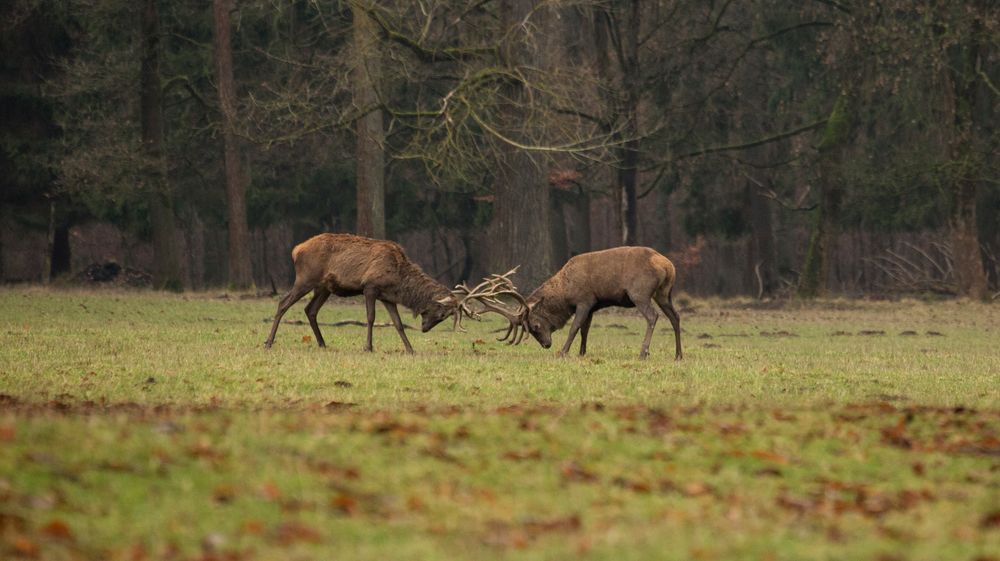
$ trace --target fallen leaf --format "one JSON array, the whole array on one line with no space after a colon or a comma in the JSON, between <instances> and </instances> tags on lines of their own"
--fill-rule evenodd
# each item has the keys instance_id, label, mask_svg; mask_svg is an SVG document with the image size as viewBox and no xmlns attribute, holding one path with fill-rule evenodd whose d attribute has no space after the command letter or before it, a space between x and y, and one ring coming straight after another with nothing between
<instances>
[{"instance_id":1,"label":"fallen leaf","mask_svg":"<svg viewBox=\"0 0 1000 561\"><path fill-rule=\"evenodd\" d=\"M594 482L598 480L597 475L585 468L575 461L568 461L563 463L560 469L564 481L589 482Z\"/></svg>"},{"instance_id":2,"label":"fallen leaf","mask_svg":"<svg viewBox=\"0 0 1000 561\"><path fill-rule=\"evenodd\" d=\"M308 335L304 335L302 338L302 342L305 343L309 343L312 341L312 337Z\"/></svg>"},{"instance_id":3,"label":"fallen leaf","mask_svg":"<svg viewBox=\"0 0 1000 561\"><path fill-rule=\"evenodd\" d=\"M790 462L788 458L774 452L763 450L755 450L750 453L751 456L759 460L766 461L782 465L786 465Z\"/></svg>"},{"instance_id":4,"label":"fallen leaf","mask_svg":"<svg viewBox=\"0 0 1000 561\"><path fill-rule=\"evenodd\" d=\"M275 541L282 545L288 546L297 542L318 543L322 542L322 536L317 530L298 521L289 521L278 526L275 531Z\"/></svg>"},{"instance_id":5,"label":"fallen leaf","mask_svg":"<svg viewBox=\"0 0 1000 561\"><path fill-rule=\"evenodd\" d=\"M262 485L261 490L261 494L265 499L273 501L277 500L281 498L282 494L279 488L272 482L267 482Z\"/></svg>"},{"instance_id":6,"label":"fallen leaf","mask_svg":"<svg viewBox=\"0 0 1000 561\"><path fill-rule=\"evenodd\" d=\"M541 451L537 448L529 448L531 449L513 450L502 453L502 458L515 461L536 460L541 458Z\"/></svg>"},{"instance_id":7,"label":"fallen leaf","mask_svg":"<svg viewBox=\"0 0 1000 561\"><path fill-rule=\"evenodd\" d=\"M227 503L231 501L235 498L236 492L235 488L231 485L227 484L219 484L213 491L213 496L214 500L220 503Z\"/></svg>"},{"instance_id":8,"label":"fallen leaf","mask_svg":"<svg viewBox=\"0 0 1000 561\"><path fill-rule=\"evenodd\" d=\"M65 540L72 540L73 538L72 533L67 523L60 519L53 519L41 529L42 533L51 538Z\"/></svg>"},{"instance_id":9,"label":"fallen leaf","mask_svg":"<svg viewBox=\"0 0 1000 561\"><path fill-rule=\"evenodd\" d=\"M359 509L358 501L353 497L344 493L342 493L331 499L330 503L331 507L348 516L353 516L357 514Z\"/></svg>"},{"instance_id":10,"label":"fallen leaf","mask_svg":"<svg viewBox=\"0 0 1000 561\"><path fill-rule=\"evenodd\" d=\"M983 517L980 523L980 527L983 529L995 530L1000 529L1000 510L994 510Z\"/></svg>"},{"instance_id":11,"label":"fallen leaf","mask_svg":"<svg viewBox=\"0 0 1000 561\"><path fill-rule=\"evenodd\" d=\"M35 558L39 555L39 548L35 543L26 537L22 536L15 536L11 542L11 547L15 554L22 557Z\"/></svg>"}]
</instances>

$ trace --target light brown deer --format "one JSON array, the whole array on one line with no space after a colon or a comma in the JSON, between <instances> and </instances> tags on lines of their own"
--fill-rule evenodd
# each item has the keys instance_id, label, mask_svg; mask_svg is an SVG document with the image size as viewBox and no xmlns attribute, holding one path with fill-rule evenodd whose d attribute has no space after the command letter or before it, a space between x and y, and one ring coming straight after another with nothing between
<instances>
[{"instance_id":1,"label":"light brown deer","mask_svg":"<svg viewBox=\"0 0 1000 561\"><path fill-rule=\"evenodd\" d=\"M414 352L405 332L397 307L400 303L422 317L421 332L427 332L447 317L454 315L457 324L468 309L445 286L431 278L407 258L402 247L392 241L378 240L347 234L326 233L315 236L296 246L292 252L296 275L293 287L279 303L270 334L265 344L266 349L272 346L281 318L290 307L311 290L314 294L305 311L318 345L326 347L317 322L317 314L330 295L345 296L364 295L367 314L367 338L363 350L371 352L376 299L384 304L408 354Z\"/></svg>"},{"instance_id":2,"label":"light brown deer","mask_svg":"<svg viewBox=\"0 0 1000 561\"><path fill-rule=\"evenodd\" d=\"M672 291L677 271L670 260L649 247L620 247L577 255L570 259L560 270L526 298L515 292L510 284L495 283L490 289L473 294L488 310L499 313L511 322L507 332L501 339L518 344L527 330L545 349L551 347L551 333L561 328L574 316L567 340L559 354L568 354L578 330L581 337L579 355L586 355L587 339L594 311L609 307L636 307L646 320L647 328L639 358L646 359L658 315L650 303L655 302L671 322L675 337L675 361L682 358L680 319L672 304ZM519 309L511 310L495 299L499 295L510 295L520 303Z\"/></svg>"}]
</instances>

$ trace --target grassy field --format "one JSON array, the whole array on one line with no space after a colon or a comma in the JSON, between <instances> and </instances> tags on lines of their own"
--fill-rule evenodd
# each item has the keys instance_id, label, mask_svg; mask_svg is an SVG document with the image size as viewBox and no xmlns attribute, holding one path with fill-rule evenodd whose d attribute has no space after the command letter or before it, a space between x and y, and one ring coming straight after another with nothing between
<instances>
[{"instance_id":1,"label":"grassy field","mask_svg":"<svg viewBox=\"0 0 1000 561\"><path fill-rule=\"evenodd\" d=\"M495 342L500 321L468 322L468 333L455 333L444 323L428 334L410 333L417 355L408 357L391 326L376 329L374 354L361 352L365 329L357 325L322 326L329 348L317 349L307 324L282 324L273 350L262 349L276 300L191 295L0 288L0 559L673 559L728 560L866 559L879 560L1000 559L1000 306L957 302L863 302L842 300L760 307L748 301L680 301L686 360L675 364L669 322L661 318L648 361L636 360L645 323L631 313L601 313L595 318L587 357L558 358L531 341L514 348ZM363 306L343 302L323 308L321 324L362 319ZM305 319L299 304L285 320Z\"/></svg>"}]
</instances>

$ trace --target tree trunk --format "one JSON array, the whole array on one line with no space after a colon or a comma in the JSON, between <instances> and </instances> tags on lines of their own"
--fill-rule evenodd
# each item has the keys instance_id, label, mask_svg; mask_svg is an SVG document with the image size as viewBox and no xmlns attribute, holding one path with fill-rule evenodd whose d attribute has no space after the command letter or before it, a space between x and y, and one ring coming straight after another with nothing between
<instances>
[{"instance_id":1,"label":"tree trunk","mask_svg":"<svg viewBox=\"0 0 1000 561\"><path fill-rule=\"evenodd\" d=\"M252 274L246 204L247 176L244 172L238 138L235 133L236 97L233 70L230 14L233 9L233 0L214 0L213 7L214 31L214 54L219 97L223 125L224 157L226 192L228 215L228 260L229 286L234 289L242 290L254 287Z\"/></svg>"},{"instance_id":2,"label":"tree trunk","mask_svg":"<svg viewBox=\"0 0 1000 561\"><path fill-rule=\"evenodd\" d=\"M624 142L618 153L619 164L618 177L620 204L621 244L626 245L638 245L638 226L637 195L639 147L638 135L639 131L638 121L641 81L639 70L639 45L641 4L641 0L631 0L620 15L623 24L621 34L622 51L619 53L624 100L620 112L620 117L624 119Z\"/></svg>"},{"instance_id":3,"label":"tree trunk","mask_svg":"<svg viewBox=\"0 0 1000 561\"><path fill-rule=\"evenodd\" d=\"M175 235L173 202L163 147L163 115L161 82L159 72L160 24L156 0L146 0L142 13L142 57L140 102L142 141L146 159L146 190L149 200L154 259L154 284L155 288L181 291L183 287L180 271L180 264Z\"/></svg>"},{"instance_id":4,"label":"tree trunk","mask_svg":"<svg viewBox=\"0 0 1000 561\"><path fill-rule=\"evenodd\" d=\"M545 177L528 152L501 141L494 182L495 199L492 220L489 226L489 268L491 272L503 272L516 265L521 265L516 280L521 291L527 291L540 285L552 272L551 244L549 228L550 192ZM500 5L502 28L515 30L505 47L506 62L509 66L534 65L540 54L531 51L516 33L520 22L526 18L535 6L532 0L503 0ZM510 102L504 103L500 120L507 136L517 139L522 136L526 114L522 106L528 102L522 84L509 82L504 88L503 97Z\"/></svg>"},{"instance_id":5,"label":"tree trunk","mask_svg":"<svg viewBox=\"0 0 1000 561\"><path fill-rule=\"evenodd\" d=\"M375 24L364 9L354 6L353 38L356 58L354 73L354 97L356 108L363 113L356 122L356 138L357 233L361 235L382 239L386 237L385 218L385 178L383 113L379 106L380 102L376 88L381 74L381 58Z\"/></svg>"},{"instance_id":6,"label":"tree trunk","mask_svg":"<svg viewBox=\"0 0 1000 561\"><path fill-rule=\"evenodd\" d=\"M958 171L952 179L952 205L950 221L956 280L959 295L977 299L985 299L988 295L988 284L982 257L978 232L977 209L978 181L985 167L976 155L973 148L979 140L977 133L983 126L977 127L977 120L987 120L993 105L980 99L977 74L981 65L980 46L983 24L977 16L972 22L970 33L962 39L968 44L960 45L962 63L958 65L946 65L948 88L951 94L952 132L952 151L951 158ZM985 4L977 7L985 13Z\"/></svg>"},{"instance_id":7,"label":"tree trunk","mask_svg":"<svg viewBox=\"0 0 1000 561\"><path fill-rule=\"evenodd\" d=\"M976 213L977 190L975 181L960 179L954 187L953 208L950 221L955 271L959 295L977 299L985 299L988 295L987 279L981 254Z\"/></svg>"},{"instance_id":8,"label":"tree trunk","mask_svg":"<svg viewBox=\"0 0 1000 561\"><path fill-rule=\"evenodd\" d=\"M831 113L819 147L820 157L819 168L820 204L815 228L800 278L797 292L800 297L810 298L825 294L827 290L835 285L838 278L836 267L837 238L839 234L840 208L842 193L842 178L839 171L850 139L853 134L854 122L852 95L846 91L840 94Z\"/></svg>"}]
</instances>

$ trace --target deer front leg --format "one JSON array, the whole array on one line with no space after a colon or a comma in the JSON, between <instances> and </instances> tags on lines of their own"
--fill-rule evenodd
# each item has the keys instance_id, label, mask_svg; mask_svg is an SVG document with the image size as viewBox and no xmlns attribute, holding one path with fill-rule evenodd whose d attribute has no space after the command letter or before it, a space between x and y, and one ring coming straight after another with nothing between
<instances>
[{"instance_id":1,"label":"deer front leg","mask_svg":"<svg viewBox=\"0 0 1000 561\"><path fill-rule=\"evenodd\" d=\"M591 304L579 304L576 309L574 319L570 329L568 337L563 347L558 354L560 356L565 356L569 351L572 345L574 339L577 333L586 322L590 315L591 308Z\"/></svg>"},{"instance_id":2,"label":"deer front leg","mask_svg":"<svg viewBox=\"0 0 1000 561\"><path fill-rule=\"evenodd\" d=\"M593 311L590 311L581 327L580 334L581 340L579 352L579 356L583 357L586 353L587 341L593 315Z\"/></svg>"},{"instance_id":3,"label":"deer front leg","mask_svg":"<svg viewBox=\"0 0 1000 561\"><path fill-rule=\"evenodd\" d=\"M297 282L288 293L280 301L275 315L270 333L265 343L265 348L269 348L272 346L276 332L283 316L292 305L300 299L313 288L307 284Z\"/></svg>"},{"instance_id":4,"label":"deer front leg","mask_svg":"<svg viewBox=\"0 0 1000 561\"><path fill-rule=\"evenodd\" d=\"M383 300L382 303L388 312L408 354L414 354L414 351L405 333L403 325L395 303Z\"/></svg>"},{"instance_id":5,"label":"deer front leg","mask_svg":"<svg viewBox=\"0 0 1000 561\"><path fill-rule=\"evenodd\" d=\"M372 352L373 350L372 340L373 336L373 329L375 318L375 291L371 289L365 289L364 293L367 316L367 336L365 345L363 350L366 352Z\"/></svg>"}]
</instances>

